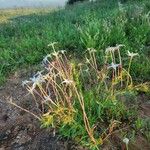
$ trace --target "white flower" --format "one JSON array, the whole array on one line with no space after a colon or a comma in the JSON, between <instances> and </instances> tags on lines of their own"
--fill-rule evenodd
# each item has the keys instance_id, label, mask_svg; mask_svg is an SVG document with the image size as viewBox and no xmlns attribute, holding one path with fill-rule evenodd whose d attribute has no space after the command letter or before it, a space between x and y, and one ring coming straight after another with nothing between
<instances>
[{"instance_id":1,"label":"white flower","mask_svg":"<svg viewBox=\"0 0 150 150\"><path fill-rule=\"evenodd\" d=\"M61 54L65 54L66 50L61 50L60 52Z\"/></svg>"},{"instance_id":2,"label":"white flower","mask_svg":"<svg viewBox=\"0 0 150 150\"><path fill-rule=\"evenodd\" d=\"M23 86L23 87L29 83L31 82L27 80L24 81L23 80L21 85Z\"/></svg>"},{"instance_id":3,"label":"white flower","mask_svg":"<svg viewBox=\"0 0 150 150\"><path fill-rule=\"evenodd\" d=\"M51 54L49 54L45 56L43 60L43 63L46 64L48 64L46 63L50 61L47 59L51 57Z\"/></svg>"},{"instance_id":4,"label":"white flower","mask_svg":"<svg viewBox=\"0 0 150 150\"><path fill-rule=\"evenodd\" d=\"M108 47L107 49L106 47L105 53L113 52L119 49L117 48L119 47Z\"/></svg>"},{"instance_id":5,"label":"white flower","mask_svg":"<svg viewBox=\"0 0 150 150\"><path fill-rule=\"evenodd\" d=\"M129 139L128 138L124 138L123 141L127 146L129 142Z\"/></svg>"},{"instance_id":6,"label":"white flower","mask_svg":"<svg viewBox=\"0 0 150 150\"><path fill-rule=\"evenodd\" d=\"M135 56L138 56L140 54L131 52L128 51L127 55L132 58Z\"/></svg>"},{"instance_id":7,"label":"white flower","mask_svg":"<svg viewBox=\"0 0 150 150\"><path fill-rule=\"evenodd\" d=\"M44 98L45 102L49 101L51 99L50 96L44 96Z\"/></svg>"},{"instance_id":8,"label":"white flower","mask_svg":"<svg viewBox=\"0 0 150 150\"><path fill-rule=\"evenodd\" d=\"M66 79L61 83L64 84L64 83L68 85L68 84L72 84L74 82L71 80Z\"/></svg>"},{"instance_id":9,"label":"white flower","mask_svg":"<svg viewBox=\"0 0 150 150\"><path fill-rule=\"evenodd\" d=\"M112 62L110 66L109 65L108 69L113 68L115 70L117 70L115 69L121 65L119 64L115 64Z\"/></svg>"},{"instance_id":10,"label":"white flower","mask_svg":"<svg viewBox=\"0 0 150 150\"><path fill-rule=\"evenodd\" d=\"M106 48L105 53L114 52L120 48L121 47L125 45L120 44L114 47L110 47Z\"/></svg>"},{"instance_id":11,"label":"white flower","mask_svg":"<svg viewBox=\"0 0 150 150\"><path fill-rule=\"evenodd\" d=\"M29 79L33 82L33 87L36 87L36 85L40 84L46 81L45 80L43 77L42 72L44 71L39 71L41 72L37 72L32 78Z\"/></svg>"}]
</instances>

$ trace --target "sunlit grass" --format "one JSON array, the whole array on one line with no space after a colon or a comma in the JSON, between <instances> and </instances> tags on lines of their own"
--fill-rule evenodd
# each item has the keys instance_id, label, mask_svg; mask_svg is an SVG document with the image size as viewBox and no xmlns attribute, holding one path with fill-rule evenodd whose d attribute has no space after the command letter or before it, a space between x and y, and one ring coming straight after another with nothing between
<instances>
[{"instance_id":1,"label":"sunlit grass","mask_svg":"<svg viewBox=\"0 0 150 150\"><path fill-rule=\"evenodd\" d=\"M0 9L0 23L6 23L10 21L12 21L10 20L16 17L29 15L34 14L39 14L48 13L53 10L55 9L49 8L13 8L11 9Z\"/></svg>"}]
</instances>

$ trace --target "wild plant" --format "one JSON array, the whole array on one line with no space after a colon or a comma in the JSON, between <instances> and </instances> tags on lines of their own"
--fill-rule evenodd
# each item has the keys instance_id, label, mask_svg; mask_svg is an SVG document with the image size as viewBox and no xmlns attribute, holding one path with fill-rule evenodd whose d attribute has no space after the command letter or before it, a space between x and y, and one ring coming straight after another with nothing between
<instances>
[{"instance_id":1,"label":"wild plant","mask_svg":"<svg viewBox=\"0 0 150 150\"><path fill-rule=\"evenodd\" d=\"M67 57L65 50L57 51L55 47L57 43L53 43L48 46L52 47L53 53L49 54L44 58L42 63L44 67L44 70L39 72L32 77L29 81L24 81L23 86L33 95L35 106L39 109L39 114L35 114L19 106L11 101L10 103L21 109L29 113L35 117L40 120L42 127L51 127L55 128L64 136L69 138L73 138L77 141L87 146L92 149L99 149L99 146L103 144L116 130L123 128L123 124L125 120L128 120L133 117L130 108L129 110L126 106L118 97L127 91L134 88L133 82L130 73L130 69L132 61L134 56L139 55L129 52L128 51L129 61L129 65L127 69L124 68L120 49L123 45L118 45L115 47L108 47L105 52L105 57L103 66L98 64L96 56L98 51L93 48L88 48L85 55L85 59L78 63L75 59L71 60Z\"/></svg>"}]
</instances>

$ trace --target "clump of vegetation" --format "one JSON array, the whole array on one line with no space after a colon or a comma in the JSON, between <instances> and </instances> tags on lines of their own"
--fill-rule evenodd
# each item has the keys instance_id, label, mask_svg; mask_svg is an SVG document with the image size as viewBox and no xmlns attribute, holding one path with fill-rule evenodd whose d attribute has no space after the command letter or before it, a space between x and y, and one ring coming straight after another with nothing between
<instances>
[{"instance_id":1,"label":"clump of vegetation","mask_svg":"<svg viewBox=\"0 0 150 150\"><path fill-rule=\"evenodd\" d=\"M97 51L93 48L88 48L85 54L85 60L79 62L77 60L66 57L66 50L57 51L55 47L56 42L48 45L52 47L53 53L46 56L43 60L43 65L45 69L35 75L28 81L24 81L23 84L33 96L35 104L39 110L39 114L35 114L22 108L13 102L10 103L28 112L41 121L41 127L46 127L44 128L52 127L58 130L61 135L68 138L71 138L85 146L89 147L91 149L99 149L99 146L104 144L114 132L131 125L136 121L137 127L139 127L136 115L136 107L130 106L127 105L126 101L129 97L130 93L135 92L138 86L139 88L143 85L134 85L130 73L130 69L135 56L140 56L136 53L128 52L127 54L128 66L124 67L121 50L120 49L125 45L118 45L115 47L108 47L105 52L103 62L98 63L97 58ZM128 94L128 96L124 96Z\"/></svg>"}]
</instances>

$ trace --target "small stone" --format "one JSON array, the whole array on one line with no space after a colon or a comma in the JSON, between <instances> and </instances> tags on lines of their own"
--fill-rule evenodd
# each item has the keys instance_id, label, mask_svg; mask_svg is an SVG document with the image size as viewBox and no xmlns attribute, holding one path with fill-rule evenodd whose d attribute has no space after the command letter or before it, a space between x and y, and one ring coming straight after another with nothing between
<instances>
[{"instance_id":1,"label":"small stone","mask_svg":"<svg viewBox=\"0 0 150 150\"><path fill-rule=\"evenodd\" d=\"M11 130L7 130L6 133L6 135L9 135L11 132Z\"/></svg>"},{"instance_id":2,"label":"small stone","mask_svg":"<svg viewBox=\"0 0 150 150\"><path fill-rule=\"evenodd\" d=\"M8 137L6 133L2 132L1 134L0 132L0 141L6 140Z\"/></svg>"}]
</instances>

